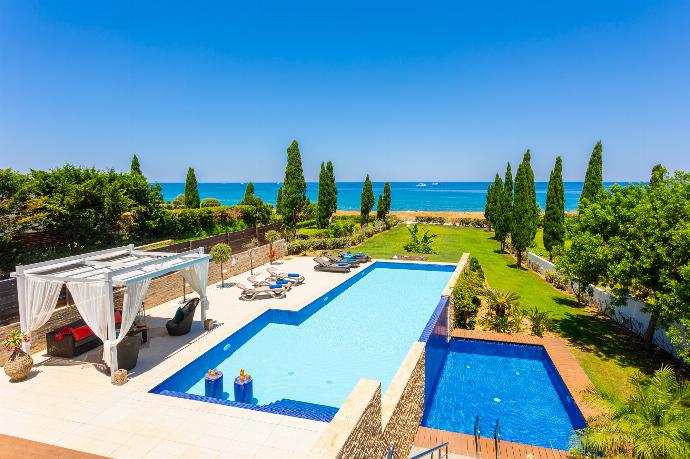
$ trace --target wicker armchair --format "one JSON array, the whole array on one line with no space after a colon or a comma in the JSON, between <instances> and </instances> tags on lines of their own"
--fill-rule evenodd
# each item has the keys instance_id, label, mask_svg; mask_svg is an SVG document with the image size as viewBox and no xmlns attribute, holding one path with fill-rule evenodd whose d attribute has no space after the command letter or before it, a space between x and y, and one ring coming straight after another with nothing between
<instances>
[{"instance_id":1,"label":"wicker armchair","mask_svg":"<svg viewBox=\"0 0 690 459\"><path fill-rule=\"evenodd\" d=\"M179 322L176 322L173 318L166 323L166 328L170 336L180 336L186 334L190 331L196 307L199 304L200 298L193 298L186 303L182 308L184 315L183 319Z\"/></svg>"}]
</instances>

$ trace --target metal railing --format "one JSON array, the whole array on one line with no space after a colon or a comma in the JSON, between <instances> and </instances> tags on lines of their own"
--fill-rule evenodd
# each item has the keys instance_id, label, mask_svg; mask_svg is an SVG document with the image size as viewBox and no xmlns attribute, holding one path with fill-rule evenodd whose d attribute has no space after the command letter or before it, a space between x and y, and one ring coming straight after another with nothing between
<instances>
[{"instance_id":1,"label":"metal railing","mask_svg":"<svg viewBox=\"0 0 690 459\"><path fill-rule=\"evenodd\" d=\"M494 443L496 454L496 459L500 459L500 444L501 440L500 427L500 422L498 418L497 418L495 426L494 439Z\"/></svg>"},{"instance_id":2,"label":"metal railing","mask_svg":"<svg viewBox=\"0 0 690 459\"><path fill-rule=\"evenodd\" d=\"M475 455L478 459L479 458L481 453L481 431L479 417L477 414L475 421L474 429L475 451Z\"/></svg>"},{"instance_id":3,"label":"metal railing","mask_svg":"<svg viewBox=\"0 0 690 459\"><path fill-rule=\"evenodd\" d=\"M433 459L434 455L434 452L438 451L438 459L444 458L448 459L448 441L438 445L425 451L410 458L411 459L419 459L424 457L429 456L429 459ZM391 450L393 448L389 449L389 455ZM441 454L445 454L442 456Z\"/></svg>"}]
</instances>

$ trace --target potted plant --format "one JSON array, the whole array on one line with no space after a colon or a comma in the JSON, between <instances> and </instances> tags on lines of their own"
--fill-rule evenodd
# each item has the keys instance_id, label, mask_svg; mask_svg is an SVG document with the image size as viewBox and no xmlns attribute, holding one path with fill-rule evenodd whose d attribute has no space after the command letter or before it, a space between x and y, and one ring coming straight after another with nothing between
<instances>
[{"instance_id":1,"label":"potted plant","mask_svg":"<svg viewBox=\"0 0 690 459\"><path fill-rule=\"evenodd\" d=\"M26 378L33 364L31 356L24 352L21 348L23 342L29 342L29 336L25 333L15 329L9 332L9 334L1 343L7 351L12 353L4 366L5 373L10 377L10 381L15 382L20 381Z\"/></svg>"}]
</instances>

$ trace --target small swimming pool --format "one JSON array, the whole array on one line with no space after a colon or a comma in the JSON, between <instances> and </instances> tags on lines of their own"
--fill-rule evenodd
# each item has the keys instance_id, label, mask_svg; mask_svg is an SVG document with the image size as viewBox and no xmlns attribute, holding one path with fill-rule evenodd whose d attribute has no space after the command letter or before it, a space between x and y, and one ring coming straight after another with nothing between
<instances>
[{"instance_id":1,"label":"small swimming pool","mask_svg":"<svg viewBox=\"0 0 690 459\"><path fill-rule=\"evenodd\" d=\"M208 369L219 369L225 375L223 400L233 400L232 380L242 368L253 376L255 406L286 407L293 411L303 409L307 418L320 418L313 408L325 406L324 420L330 420L328 407L340 407L361 377L381 381L383 394L413 343L418 340L439 301L441 292L455 269L454 265L413 264L386 262L374 262L346 281L299 311L269 310L186 366L155 388L151 392L197 399L204 395L204 375Z\"/></svg>"},{"instance_id":2,"label":"small swimming pool","mask_svg":"<svg viewBox=\"0 0 690 459\"><path fill-rule=\"evenodd\" d=\"M479 415L482 436L493 438L496 419L500 420L501 439L520 443L565 450L569 449L569 441L575 430L585 427L586 423L545 349L541 346L459 339L452 339L450 343L447 355L431 395L426 404L423 426L472 435L474 430L476 416Z\"/></svg>"}]
</instances>

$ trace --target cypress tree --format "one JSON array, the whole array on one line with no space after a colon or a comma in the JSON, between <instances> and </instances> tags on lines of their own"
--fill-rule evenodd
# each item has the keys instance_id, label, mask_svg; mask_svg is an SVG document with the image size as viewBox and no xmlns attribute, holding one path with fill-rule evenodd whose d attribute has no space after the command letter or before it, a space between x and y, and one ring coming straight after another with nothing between
<instances>
[{"instance_id":1,"label":"cypress tree","mask_svg":"<svg viewBox=\"0 0 690 459\"><path fill-rule=\"evenodd\" d=\"M390 212L392 203L391 190L390 183L385 181L384 185L383 194L384 209L387 216Z\"/></svg>"},{"instance_id":2,"label":"cypress tree","mask_svg":"<svg viewBox=\"0 0 690 459\"><path fill-rule=\"evenodd\" d=\"M331 207L329 196L331 186L328 172L324 163L321 163L318 186L317 215L316 218L317 227L322 229L327 227L330 219L330 205Z\"/></svg>"},{"instance_id":3,"label":"cypress tree","mask_svg":"<svg viewBox=\"0 0 690 459\"><path fill-rule=\"evenodd\" d=\"M198 186L196 177L194 169L190 167L187 174L185 188L184 198L185 206L189 208L200 208L200 197L198 191Z\"/></svg>"},{"instance_id":4,"label":"cypress tree","mask_svg":"<svg viewBox=\"0 0 690 459\"><path fill-rule=\"evenodd\" d=\"M492 229L493 223L493 211L495 202L495 198L493 186L492 182L487 188L486 196L486 200L484 213L484 217L487 221L489 225L489 231L493 230Z\"/></svg>"},{"instance_id":5,"label":"cypress tree","mask_svg":"<svg viewBox=\"0 0 690 459\"><path fill-rule=\"evenodd\" d=\"M130 173L133 174L143 175L141 171L140 164L138 158L136 154L134 154L131 160L130 169Z\"/></svg>"},{"instance_id":6,"label":"cypress tree","mask_svg":"<svg viewBox=\"0 0 690 459\"><path fill-rule=\"evenodd\" d=\"M249 204L254 196L254 191L255 189L253 184L250 180L247 185L245 189L244 199L240 202L244 204Z\"/></svg>"},{"instance_id":7,"label":"cypress tree","mask_svg":"<svg viewBox=\"0 0 690 459\"><path fill-rule=\"evenodd\" d=\"M291 233L295 231L297 222L306 203L306 182L304 178L300 152L297 140L293 140L287 151L287 161L281 196L281 201L280 205L283 217L283 222L287 231Z\"/></svg>"},{"instance_id":8,"label":"cypress tree","mask_svg":"<svg viewBox=\"0 0 690 459\"><path fill-rule=\"evenodd\" d=\"M328 195L329 199L328 201L329 205L328 210L331 217L337 210L337 190L336 179L334 173L334 168L332 162L328 161L326 165L326 171L328 176L329 182L329 193Z\"/></svg>"},{"instance_id":9,"label":"cypress tree","mask_svg":"<svg viewBox=\"0 0 690 459\"><path fill-rule=\"evenodd\" d=\"M383 219L387 216L390 211L391 205L391 195L390 184L389 182L385 182L383 191L383 195L379 195L377 207L377 219Z\"/></svg>"},{"instance_id":10,"label":"cypress tree","mask_svg":"<svg viewBox=\"0 0 690 459\"><path fill-rule=\"evenodd\" d=\"M603 190L602 153L602 145L601 141L598 141L593 150L590 157L588 167L586 173L582 192L579 203L579 209L581 209L585 206L587 202L594 202L600 197Z\"/></svg>"},{"instance_id":11,"label":"cypress tree","mask_svg":"<svg viewBox=\"0 0 690 459\"><path fill-rule=\"evenodd\" d=\"M282 200L282 191L283 187L281 186L280 186L277 191L276 204L276 212L282 215L283 213L281 202Z\"/></svg>"},{"instance_id":12,"label":"cypress tree","mask_svg":"<svg viewBox=\"0 0 690 459\"><path fill-rule=\"evenodd\" d=\"M501 251L504 251L505 242L510 230L510 221L505 211L504 204L505 204L504 185L498 173L496 173L494 182L492 186L493 199L492 208L492 214L495 237L501 244Z\"/></svg>"},{"instance_id":13,"label":"cypress tree","mask_svg":"<svg viewBox=\"0 0 690 459\"><path fill-rule=\"evenodd\" d=\"M549 251L550 259L553 259L553 254L554 248L562 246L565 239L564 188L562 177L562 161L560 156L558 156L553 170L551 173L547 192L543 234L543 240L545 248Z\"/></svg>"},{"instance_id":14,"label":"cypress tree","mask_svg":"<svg viewBox=\"0 0 690 459\"><path fill-rule=\"evenodd\" d=\"M511 242L516 254L518 268L522 266L522 257L524 252L530 245L534 239L538 225L538 208L536 202L536 193L534 189L534 177L530 162L530 151L527 150L520 165L516 174L514 190L514 200L511 231Z\"/></svg>"},{"instance_id":15,"label":"cypress tree","mask_svg":"<svg viewBox=\"0 0 690 459\"><path fill-rule=\"evenodd\" d=\"M364 225L368 224L369 215L374 205L375 201L372 184L370 180L368 173L363 186L361 196L361 211L360 215L361 219L361 224Z\"/></svg>"},{"instance_id":16,"label":"cypress tree","mask_svg":"<svg viewBox=\"0 0 690 459\"><path fill-rule=\"evenodd\" d=\"M512 220L513 198L513 180L511 166L509 161L507 164L503 186L503 202L502 211L504 215L507 222L507 228L506 239L508 234L510 234L510 228Z\"/></svg>"}]
</instances>

